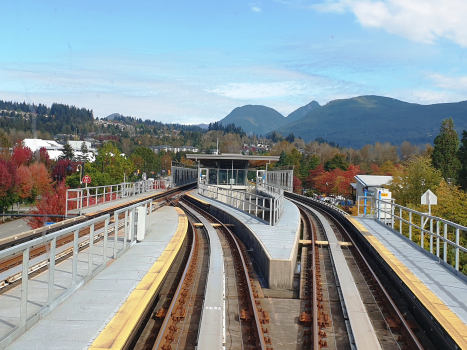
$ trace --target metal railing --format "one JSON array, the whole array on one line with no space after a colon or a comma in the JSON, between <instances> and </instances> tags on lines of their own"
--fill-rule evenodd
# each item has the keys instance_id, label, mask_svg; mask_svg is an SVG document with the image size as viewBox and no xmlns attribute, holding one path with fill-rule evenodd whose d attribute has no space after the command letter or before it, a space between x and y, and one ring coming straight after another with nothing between
<instances>
[{"instance_id":1,"label":"metal railing","mask_svg":"<svg viewBox=\"0 0 467 350\"><path fill-rule=\"evenodd\" d=\"M225 187L213 185L208 185L204 183L198 183L198 193L206 197L211 198L249 213L252 214L273 226L277 224L281 218L284 212L283 197L283 190L281 195L277 195L275 196L268 194L268 196L256 194L240 190L236 190Z\"/></svg>"},{"instance_id":2,"label":"metal railing","mask_svg":"<svg viewBox=\"0 0 467 350\"><path fill-rule=\"evenodd\" d=\"M467 247L461 246L461 237L467 238L467 227L455 223L441 218L396 204L391 200L387 200L372 198L372 212L374 219L391 226L392 229L416 243L423 249L429 252L447 264L452 266L458 272L461 268L465 274L467 268ZM425 227L428 223L430 227Z\"/></svg>"},{"instance_id":3,"label":"metal railing","mask_svg":"<svg viewBox=\"0 0 467 350\"><path fill-rule=\"evenodd\" d=\"M22 265L10 269L0 274L2 279L8 276L14 276L14 281L20 280L20 300L17 304L17 316L10 320L14 327L5 333L0 332L0 349L4 348L70 296L85 283L106 268L108 261L119 257L139 240L144 237L151 224L150 214L153 210L153 200L147 200L119 210L114 213L114 222L110 222L110 215L106 214L90 220L0 251L0 262L22 255ZM33 279L41 278L41 283L47 283L47 294L33 292L38 288L28 286L33 278L28 275L41 268L48 269ZM34 249L46 245L47 255L37 256L30 256ZM56 270L56 261L66 258L61 264L61 268ZM0 298L8 296L8 290ZM68 237L73 237L70 242Z\"/></svg>"},{"instance_id":4,"label":"metal railing","mask_svg":"<svg viewBox=\"0 0 467 350\"><path fill-rule=\"evenodd\" d=\"M65 214L67 217L70 210L79 209L79 215L81 215L83 208L105 203L116 200L137 195L150 191L166 188L165 180L146 180L132 183L127 182L115 185L101 186L73 189L68 189L66 195L66 203Z\"/></svg>"}]
</instances>

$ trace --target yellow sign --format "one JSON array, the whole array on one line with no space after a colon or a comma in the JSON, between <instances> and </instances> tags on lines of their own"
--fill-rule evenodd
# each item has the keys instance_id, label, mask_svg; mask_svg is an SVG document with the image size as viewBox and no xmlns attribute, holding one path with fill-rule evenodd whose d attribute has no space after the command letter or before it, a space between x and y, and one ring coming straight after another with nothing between
<instances>
[{"instance_id":1,"label":"yellow sign","mask_svg":"<svg viewBox=\"0 0 467 350\"><path fill-rule=\"evenodd\" d=\"M387 197L390 195L387 193L381 193L381 196L383 197Z\"/></svg>"}]
</instances>

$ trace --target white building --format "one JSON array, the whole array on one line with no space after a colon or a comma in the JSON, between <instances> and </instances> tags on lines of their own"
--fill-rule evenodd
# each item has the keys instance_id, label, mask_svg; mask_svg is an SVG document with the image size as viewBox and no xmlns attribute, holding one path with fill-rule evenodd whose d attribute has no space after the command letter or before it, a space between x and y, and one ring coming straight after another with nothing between
<instances>
[{"instance_id":1,"label":"white building","mask_svg":"<svg viewBox=\"0 0 467 350\"><path fill-rule=\"evenodd\" d=\"M22 143L24 147L29 147L34 153L42 148L45 148L48 154L50 159L55 161L59 159L63 154L62 150L64 146L53 140L31 139L24 139ZM75 157L78 158L81 154L80 150L81 148L81 143L86 141L67 141L72 147L74 151ZM86 142L89 150L87 154L87 158L89 162L95 162L95 155L93 151L96 151L90 148L91 144L90 142Z\"/></svg>"},{"instance_id":2,"label":"white building","mask_svg":"<svg viewBox=\"0 0 467 350\"><path fill-rule=\"evenodd\" d=\"M356 185L356 194L357 198L360 196L364 196L364 190L367 189L367 196L374 196L376 189L383 188L392 180L393 176L371 175L356 175L355 178L357 180Z\"/></svg>"}]
</instances>

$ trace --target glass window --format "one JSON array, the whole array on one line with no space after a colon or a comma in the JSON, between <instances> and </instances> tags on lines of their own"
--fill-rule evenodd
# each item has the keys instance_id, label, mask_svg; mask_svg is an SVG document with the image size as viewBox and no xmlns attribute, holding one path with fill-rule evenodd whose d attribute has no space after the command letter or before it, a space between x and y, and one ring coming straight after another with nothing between
<instances>
[{"instance_id":1,"label":"glass window","mask_svg":"<svg viewBox=\"0 0 467 350\"><path fill-rule=\"evenodd\" d=\"M228 170L219 170L219 185L224 185L228 184L227 171Z\"/></svg>"},{"instance_id":2,"label":"glass window","mask_svg":"<svg viewBox=\"0 0 467 350\"><path fill-rule=\"evenodd\" d=\"M217 185L217 170L213 169L209 169L209 184Z\"/></svg>"},{"instance_id":3,"label":"glass window","mask_svg":"<svg viewBox=\"0 0 467 350\"><path fill-rule=\"evenodd\" d=\"M240 185L245 185L246 183L246 170L238 170L238 175L237 184Z\"/></svg>"}]
</instances>

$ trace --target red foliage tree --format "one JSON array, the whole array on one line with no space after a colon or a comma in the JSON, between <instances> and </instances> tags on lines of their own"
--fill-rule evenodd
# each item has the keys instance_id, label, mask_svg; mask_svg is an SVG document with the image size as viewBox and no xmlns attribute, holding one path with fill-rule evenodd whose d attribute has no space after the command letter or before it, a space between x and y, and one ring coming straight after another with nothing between
<instances>
[{"instance_id":1,"label":"red foliage tree","mask_svg":"<svg viewBox=\"0 0 467 350\"><path fill-rule=\"evenodd\" d=\"M9 206L15 203L16 189L16 171L17 167L10 161L0 160L0 208L2 211Z\"/></svg>"},{"instance_id":2,"label":"red foliage tree","mask_svg":"<svg viewBox=\"0 0 467 350\"><path fill-rule=\"evenodd\" d=\"M21 146L22 145L18 145L14 147L11 160L13 162L18 166L23 165L29 165L33 161L34 155L30 148Z\"/></svg>"},{"instance_id":3,"label":"red foliage tree","mask_svg":"<svg viewBox=\"0 0 467 350\"><path fill-rule=\"evenodd\" d=\"M65 180L67 175L67 168L70 163L70 161L65 159L60 159L62 160L57 161L52 168L52 179L55 181L59 182Z\"/></svg>"},{"instance_id":4,"label":"red foliage tree","mask_svg":"<svg viewBox=\"0 0 467 350\"><path fill-rule=\"evenodd\" d=\"M294 174L293 179L293 192L301 194L302 184L301 180L296 176Z\"/></svg>"},{"instance_id":5,"label":"red foliage tree","mask_svg":"<svg viewBox=\"0 0 467 350\"><path fill-rule=\"evenodd\" d=\"M36 204L36 208L30 211L31 214L41 214L45 216L41 217L28 217L26 220L27 224L33 229L38 228L43 226L45 222L57 222L61 220L60 218L50 218L45 215L65 215L66 196L67 186L65 185L65 181L62 181L51 191L46 192L42 197Z\"/></svg>"},{"instance_id":6,"label":"red foliage tree","mask_svg":"<svg viewBox=\"0 0 467 350\"><path fill-rule=\"evenodd\" d=\"M18 167L16 174L17 181L17 191L18 197L19 202L26 200L31 200L33 196L32 192L34 183L32 175L30 168L24 165Z\"/></svg>"},{"instance_id":7,"label":"red foliage tree","mask_svg":"<svg viewBox=\"0 0 467 350\"><path fill-rule=\"evenodd\" d=\"M46 167L43 163L34 163L28 168L30 168L34 186L35 193L40 196L47 192L51 190L52 184L52 180L50 177Z\"/></svg>"},{"instance_id":8,"label":"red foliage tree","mask_svg":"<svg viewBox=\"0 0 467 350\"><path fill-rule=\"evenodd\" d=\"M39 149L38 157L38 161L43 164L44 164L47 169L51 169L52 163L52 162L46 149L46 148L43 147Z\"/></svg>"}]
</instances>

